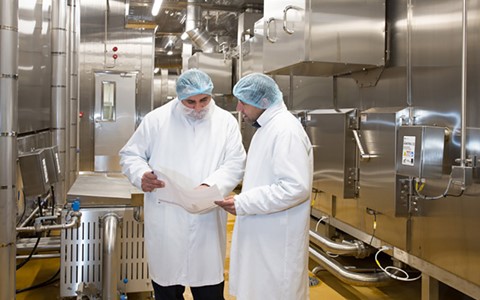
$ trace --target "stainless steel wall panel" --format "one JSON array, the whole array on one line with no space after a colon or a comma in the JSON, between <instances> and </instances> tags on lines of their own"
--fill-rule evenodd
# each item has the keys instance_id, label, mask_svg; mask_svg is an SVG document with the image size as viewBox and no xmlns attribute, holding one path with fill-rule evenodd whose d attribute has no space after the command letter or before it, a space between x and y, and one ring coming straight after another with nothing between
<instances>
[{"instance_id":1,"label":"stainless steel wall panel","mask_svg":"<svg viewBox=\"0 0 480 300\"><path fill-rule=\"evenodd\" d=\"M437 195L445 189L450 171L455 159L460 157L461 91L461 16L462 2L450 0L440 1L430 0L426 1L414 1L415 6L413 19L418 21L413 23L412 50L413 104L421 108L415 111L420 124L436 124L447 127L452 131L445 150L446 162L443 168L444 178L431 182L433 189L430 194ZM476 266L480 265L480 243L476 228L480 227L480 222L473 212L480 210L479 195L474 193L478 188L478 183L466 189L466 195L459 199L450 197L433 201L423 201L421 208L423 216L415 218L412 227L412 246L411 253L428 261L479 286L480 282ZM470 147L480 141L474 133L479 127L477 113L480 109L478 83L478 54L477 50L480 46L477 36L479 21L477 17L480 11L480 4L467 1L468 8L467 15L468 32L467 81L467 137L470 154L478 153L478 147Z\"/></svg>"},{"instance_id":2,"label":"stainless steel wall panel","mask_svg":"<svg viewBox=\"0 0 480 300\"><path fill-rule=\"evenodd\" d=\"M105 19L106 7L106 2L100 2L92 0L81 1L81 28L79 60L80 64L80 98L79 102L80 110L84 115L79 124L80 137L80 167L80 171L94 171L94 71L139 71L138 89L135 116L137 126L145 114L152 110L153 104L153 65L154 43L153 30L125 29L125 3L120 1L110 1L110 9ZM118 47L118 60L112 58L114 46Z\"/></svg>"},{"instance_id":3,"label":"stainless steel wall panel","mask_svg":"<svg viewBox=\"0 0 480 300\"><path fill-rule=\"evenodd\" d=\"M202 70L208 74L211 78L214 85L213 93L223 95L232 95L232 59L225 59L224 54L220 53L207 53L197 52L190 57L188 63L189 69L193 68L197 68Z\"/></svg>"},{"instance_id":4,"label":"stainless steel wall panel","mask_svg":"<svg viewBox=\"0 0 480 300\"><path fill-rule=\"evenodd\" d=\"M331 108L333 103L333 77L323 77L301 76L293 76L292 85L293 94L288 95L288 98L292 97L292 99L288 99L288 103L292 103L291 109L295 110L300 109L306 110L323 109ZM276 78L281 76L275 76Z\"/></svg>"},{"instance_id":5,"label":"stainless steel wall panel","mask_svg":"<svg viewBox=\"0 0 480 300\"><path fill-rule=\"evenodd\" d=\"M20 1L19 6L19 50L18 55L19 59L18 72L19 76L18 105L19 131L20 133L36 131L46 129L50 127L51 102L51 54L50 56L51 39L50 35L51 31L50 19L51 17L51 1L47 0L26 1Z\"/></svg>"},{"instance_id":6,"label":"stainless steel wall panel","mask_svg":"<svg viewBox=\"0 0 480 300\"><path fill-rule=\"evenodd\" d=\"M460 156L461 90L461 1L445 0L411 0L412 16L410 24L407 17L409 0L387 1L387 13L389 26L390 63L383 71L377 85L370 87L359 87L351 76L343 76L336 79L335 100L339 108L355 107L362 111L372 108L405 107L409 105L408 83L411 82L411 103L415 124L420 125L445 127L450 130L444 150L444 162L442 166L442 178L428 181L428 195L439 195L445 190L454 160ZM377 215L377 228L374 236L386 242L400 247L409 253L437 267L434 272L427 268L423 271L436 278L456 277L454 288L465 291L462 279L479 287L473 298L480 298L480 278L476 269L479 264L480 241L476 232L480 222L474 213L480 210L478 174L478 168L474 168L474 182L460 198L448 197L433 201L419 201L420 215L411 218L395 217L390 214ZM354 202L350 199L321 199L319 209L367 233L372 233L373 216L366 213L366 208L374 206L381 211L386 209L386 203L392 204L393 174L393 148L384 150L391 158L390 167L374 160L360 163L360 179L370 192L364 193L366 188L361 188L358 201ZM478 84L480 57L478 34L480 9L479 3L467 1L468 8L467 113L467 155L478 155L480 147L479 125L480 121L478 117L480 88ZM388 147L389 142L393 145L394 135L388 134L379 139L378 147ZM374 185L380 186L381 171L387 179L388 190L374 189ZM411 60L411 78L408 72L409 55ZM376 167L365 167L370 163L380 164ZM412 45L407 45L410 36Z\"/></svg>"}]
</instances>

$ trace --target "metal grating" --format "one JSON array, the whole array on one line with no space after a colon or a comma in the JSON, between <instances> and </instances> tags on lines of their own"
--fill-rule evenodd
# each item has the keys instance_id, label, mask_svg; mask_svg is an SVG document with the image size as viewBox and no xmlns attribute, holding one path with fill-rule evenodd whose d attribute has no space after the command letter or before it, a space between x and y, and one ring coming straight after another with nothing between
<instances>
[{"instance_id":1,"label":"metal grating","mask_svg":"<svg viewBox=\"0 0 480 300\"><path fill-rule=\"evenodd\" d=\"M149 277L144 244L144 225L134 220L132 207L126 208L92 208L82 209L82 225L76 229L70 229L62 231L61 248L61 282L60 293L61 297L68 297L75 296L80 284L84 283L91 290L96 290L101 294L102 282L102 229L100 220L106 213L114 213L122 218L122 225L118 231L119 245L119 269L118 287L121 291L129 293L151 291L151 281ZM123 283L124 278L128 279L127 284Z\"/></svg>"}]
</instances>

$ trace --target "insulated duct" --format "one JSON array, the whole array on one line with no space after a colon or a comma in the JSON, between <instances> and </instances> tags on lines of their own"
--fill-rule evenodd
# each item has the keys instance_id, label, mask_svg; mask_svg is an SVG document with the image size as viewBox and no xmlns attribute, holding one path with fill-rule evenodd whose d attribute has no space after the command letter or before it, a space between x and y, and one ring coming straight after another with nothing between
<instances>
[{"instance_id":1,"label":"insulated duct","mask_svg":"<svg viewBox=\"0 0 480 300\"><path fill-rule=\"evenodd\" d=\"M51 55L52 59L51 114L52 144L58 146L58 151L60 166L64 170L64 174L69 174L66 157L67 133L66 127L67 103L67 32L66 25L67 21L66 10L66 0L52 0L52 27L51 31L52 37ZM56 191L58 196L56 197L57 205L62 206L66 197L65 177L57 183Z\"/></svg>"},{"instance_id":2,"label":"insulated duct","mask_svg":"<svg viewBox=\"0 0 480 300\"><path fill-rule=\"evenodd\" d=\"M17 107L18 103L18 48L19 44L18 25L18 0L0 0L0 38L1 42L0 59L0 153L2 165L0 172L0 219L3 223L0 227L0 299L15 299L16 245L15 219L16 215L16 197L17 193L16 182L17 141L18 119Z\"/></svg>"},{"instance_id":3,"label":"insulated duct","mask_svg":"<svg viewBox=\"0 0 480 300\"><path fill-rule=\"evenodd\" d=\"M201 22L201 12L200 7L195 5L196 1L194 0L188 0L186 17L185 26L185 33L198 27ZM182 70L188 70L188 62L192 54L192 44L184 40L182 50Z\"/></svg>"}]
</instances>

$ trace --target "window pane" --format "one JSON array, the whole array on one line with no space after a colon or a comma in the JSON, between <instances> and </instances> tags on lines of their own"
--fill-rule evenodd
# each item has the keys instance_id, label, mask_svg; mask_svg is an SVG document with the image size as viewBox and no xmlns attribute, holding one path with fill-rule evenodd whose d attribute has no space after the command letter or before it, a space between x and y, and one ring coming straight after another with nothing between
<instances>
[{"instance_id":1,"label":"window pane","mask_svg":"<svg viewBox=\"0 0 480 300\"><path fill-rule=\"evenodd\" d=\"M115 121L115 116L116 94L116 82L112 81L102 81L102 90L101 121Z\"/></svg>"}]
</instances>

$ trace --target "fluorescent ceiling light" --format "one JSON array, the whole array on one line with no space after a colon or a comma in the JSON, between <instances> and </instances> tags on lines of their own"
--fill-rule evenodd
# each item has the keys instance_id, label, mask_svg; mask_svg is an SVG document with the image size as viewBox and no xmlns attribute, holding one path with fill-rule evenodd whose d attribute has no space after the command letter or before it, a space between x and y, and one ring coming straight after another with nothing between
<instances>
[{"instance_id":1,"label":"fluorescent ceiling light","mask_svg":"<svg viewBox=\"0 0 480 300\"><path fill-rule=\"evenodd\" d=\"M157 67L155 68L154 69L154 74L157 74L158 73L160 69Z\"/></svg>"},{"instance_id":2,"label":"fluorescent ceiling light","mask_svg":"<svg viewBox=\"0 0 480 300\"><path fill-rule=\"evenodd\" d=\"M153 4L152 10L152 14L153 16L157 16L159 12L160 8L162 4L162 0L155 0Z\"/></svg>"}]
</instances>

